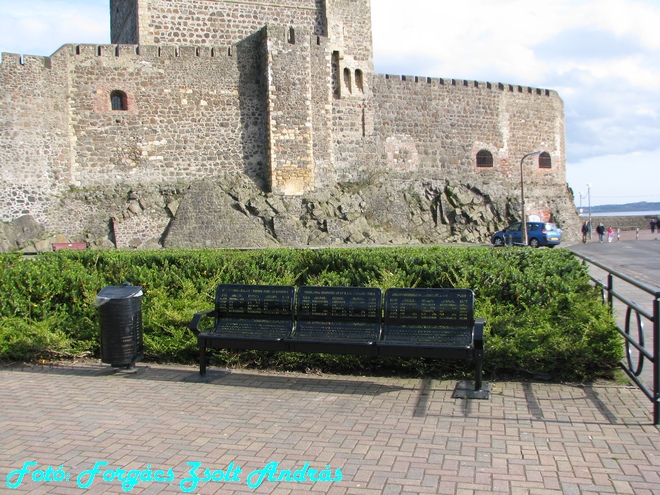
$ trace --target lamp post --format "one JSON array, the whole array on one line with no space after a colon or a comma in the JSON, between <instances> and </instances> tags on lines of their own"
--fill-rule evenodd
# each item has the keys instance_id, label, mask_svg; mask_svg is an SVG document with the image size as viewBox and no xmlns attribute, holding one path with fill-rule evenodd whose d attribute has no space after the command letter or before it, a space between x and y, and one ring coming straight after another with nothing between
<instances>
[{"instance_id":1,"label":"lamp post","mask_svg":"<svg viewBox=\"0 0 660 495\"><path fill-rule=\"evenodd\" d=\"M522 222L521 226L522 232L522 241L525 246L528 244L528 238L526 224L525 197L524 196L524 180L523 163L526 158L532 156L537 156L541 154L541 151L534 151L523 156L520 162L520 174L521 188Z\"/></svg>"},{"instance_id":2,"label":"lamp post","mask_svg":"<svg viewBox=\"0 0 660 495\"><path fill-rule=\"evenodd\" d=\"M590 195L590 191L591 185L592 184L588 183L586 184L587 188L588 207L589 223L589 238L591 241L592 237L592 223L591 210Z\"/></svg>"},{"instance_id":3,"label":"lamp post","mask_svg":"<svg viewBox=\"0 0 660 495\"><path fill-rule=\"evenodd\" d=\"M586 192L584 195L582 192L579 192L579 202L580 200L579 209L579 213L580 215L583 213L582 206L582 200L586 198L587 196Z\"/></svg>"}]
</instances>

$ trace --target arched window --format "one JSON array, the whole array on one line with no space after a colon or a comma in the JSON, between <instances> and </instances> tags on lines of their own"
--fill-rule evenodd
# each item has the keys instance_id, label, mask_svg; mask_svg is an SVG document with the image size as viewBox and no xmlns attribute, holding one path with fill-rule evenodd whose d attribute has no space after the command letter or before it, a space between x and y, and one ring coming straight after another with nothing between
<instances>
[{"instance_id":1,"label":"arched window","mask_svg":"<svg viewBox=\"0 0 660 495\"><path fill-rule=\"evenodd\" d=\"M477 154L477 167L493 167L493 156L491 152L487 150L480 150Z\"/></svg>"},{"instance_id":2,"label":"arched window","mask_svg":"<svg viewBox=\"0 0 660 495\"><path fill-rule=\"evenodd\" d=\"M344 85L349 93L352 93L352 91L351 70L349 68L345 68L344 71Z\"/></svg>"},{"instance_id":3,"label":"arched window","mask_svg":"<svg viewBox=\"0 0 660 495\"><path fill-rule=\"evenodd\" d=\"M552 167L552 162L550 154L546 152L542 152L539 156L539 168L542 169L551 169Z\"/></svg>"},{"instance_id":4,"label":"arched window","mask_svg":"<svg viewBox=\"0 0 660 495\"><path fill-rule=\"evenodd\" d=\"M127 97L125 92L117 90L111 92L110 96L111 102L111 109L114 111L124 111L128 109L127 101Z\"/></svg>"},{"instance_id":5,"label":"arched window","mask_svg":"<svg viewBox=\"0 0 660 495\"><path fill-rule=\"evenodd\" d=\"M358 91L363 94L364 90L363 74L362 70L358 69L355 72L355 82L357 91Z\"/></svg>"}]
</instances>

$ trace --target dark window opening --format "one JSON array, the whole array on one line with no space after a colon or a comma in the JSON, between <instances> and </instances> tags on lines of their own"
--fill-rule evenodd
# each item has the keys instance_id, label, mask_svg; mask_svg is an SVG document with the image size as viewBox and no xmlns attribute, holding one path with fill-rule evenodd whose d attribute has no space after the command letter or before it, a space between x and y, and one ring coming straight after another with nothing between
<instances>
[{"instance_id":1,"label":"dark window opening","mask_svg":"<svg viewBox=\"0 0 660 495\"><path fill-rule=\"evenodd\" d=\"M358 68L355 72L355 79L356 89L360 92L364 92L363 72L359 69Z\"/></svg>"},{"instance_id":2,"label":"dark window opening","mask_svg":"<svg viewBox=\"0 0 660 495\"><path fill-rule=\"evenodd\" d=\"M340 97L340 93L341 77L340 70L339 51L333 51L331 60L332 68L332 79L333 95L336 99Z\"/></svg>"},{"instance_id":3,"label":"dark window opening","mask_svg":"<svg viewBox=\"0 0 660 495\"><path fill-rule=\"evenodd\" d=\"M352 91L351 70L349 68L345 68L344 71L344 84L348 92L348 93L352 93Z\"/></svg>"},{"instance_id":4,"label":"dark window opening","mask_svg":"<svg viewBox=\"0 0 660 495\"><path fill-rule=\"evenodd\" d=\"M491 152L487 150L482 150L477 153L477 167L493 167L493 156Z\"/></svg>"},{"instance_id":5,"label":"dark window opening","mask_svg":"<svg viewBox=\"0 0 660 495\"><path fill-rule=\"evenodd\" d=\"M113 111L123 111L127 110L127 97L125 92L116 90L112 92L110 96L111 100L111 107Z\"/></svg>"},{"instance_id":6,"label":"dark window opening","mask_svg":"<svg viewBox=\"0 0 660 495\"><path fill-rule=\"evenodd\" d=\"M539 155L539 168L544 169L551 169L552 167L552 162L550 154L546 152L544 152Z\"/></svg>"}]
</instances>

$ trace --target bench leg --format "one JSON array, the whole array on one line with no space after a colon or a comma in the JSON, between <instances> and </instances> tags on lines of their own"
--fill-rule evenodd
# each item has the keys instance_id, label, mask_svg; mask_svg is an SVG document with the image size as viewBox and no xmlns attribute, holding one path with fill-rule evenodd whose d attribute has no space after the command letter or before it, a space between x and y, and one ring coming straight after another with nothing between
<instances>
[{"instance_id":1,"label":"bench leg","mask_svg":"<svg viewBox=\"0 0 660 495\"><path fill-rule=\"evenodd\" d=\"M480 391L482 388L482 379L483 357L483 353L480 352L475 355L475 391Z\"/></svg>"},{"instance_id":2,"label":"bench leg","mask_svg":"<svg viewBox=\"0 0 660 495\"><path fill-rule=\"evenodd\" d=\"M200 374L201 376L205 376L206 372L206 342L203 338L199 340L200 356Z\"/></svg>"}]
</instances>

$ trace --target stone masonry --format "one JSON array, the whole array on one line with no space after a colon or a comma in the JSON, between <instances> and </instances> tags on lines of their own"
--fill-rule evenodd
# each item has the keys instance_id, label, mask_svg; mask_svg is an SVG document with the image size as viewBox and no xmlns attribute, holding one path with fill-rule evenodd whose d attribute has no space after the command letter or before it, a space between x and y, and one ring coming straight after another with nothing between
<instances>
[{"instance_id":1,"label":"stone masonry","mask_svg":"<svg viewBox=\"0 0 660 495\"><path fill-rule=\"evenodd\" d=\"M369 0L110 0L112 45L65 45L48 58L2 53L0 80L0 233L0 250L48 250L51 242L84 240L98 248L236 247L457 242L486 242L492 232L520 216L520 158L535 149L544 154L524 161L527 214L558 222L568 235L580 225L566 181L563 103L555 91L502 83L374 74Z\"/></svg>"}]
</instances>

